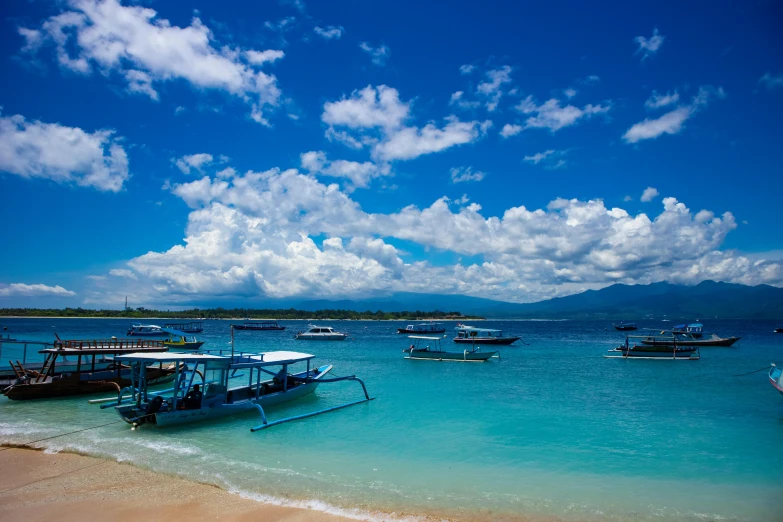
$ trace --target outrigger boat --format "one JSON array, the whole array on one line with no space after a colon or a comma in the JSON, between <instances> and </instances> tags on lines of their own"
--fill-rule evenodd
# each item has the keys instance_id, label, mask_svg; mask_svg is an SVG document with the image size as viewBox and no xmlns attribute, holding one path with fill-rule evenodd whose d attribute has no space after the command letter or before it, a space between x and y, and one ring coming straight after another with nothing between
<instances>
[{"instance_id":1,"label":"outrigger boat","mask_svg":"<svg viewBox=\"0 0 783 522\"><path fill-rule=\"evenodd\" d=\"M404 328L397 328L399 334L426 334L443 333L447 330L442 325L442 323L437 323L430 321L431 322L426 322L408 325Z\"/></svg>"},{"instance_id":2,"label":"outrigger boat","mask_svg":"<svg viewBox=\"0 0 783 522\"><path fill-rule=\"evenodd\" d=\"M624 358L645 359L668 360L697 360L701 357L698 346L680 346L675 337L671 336L672 345L661 344L649 345L635 343L641 339L649 339L649 337L643 336L627 336L624 344L612 349L608 350L610 355L604 355L605 358ZM634 340L632 345L630 340Z\"/></svg>"},{"instance_id":3,"label":"outrigger boat","mask_svg":"<svg viewBox=\"0 0 783 522\"><path fill-rule=\"evenodd\" d=\"M500 358L498 350L482 352L480 347L475 347L458 352L451 352L442 350L441 344L441 337L417 336L408 336L413 341L409 348L403 350L404 355L404 359L417 360L453 361L460 362L483 362L494 357Z\"/></svg>"},{"instance_id":4,"label":"outrigger boat","mask_svg":"<svg viewBox=\"0 0 783 522\"><path fill-rule=\"evenodd\" d=\"M164 324L163 329L171 329L186 333L199 333L203 332L203 323L200 321L193 321L195 322L179 323L170 323Z\"/></svg>"},{"instance_id":5,"label":"outrigger boat","mask_svg":"<svg viewBox=\"0 0 783 522\"><path fill-rule=\"evenodd\" d=\"M630 331L637 330L637 324L635 323L629 323L621 322L621 323L614 325L613 325L616 330L621 331Z\"/></svg>"},{"instance_id":6,"label":"outrigger boat","mask_svg":"<svg viewBox=\"0 0 783 522\"><path fill-rule=\"evenodd\" d=\"M184 332L173 329L163 328L162 330L169 335L169 339L164 341L164 346L171 350L198 350L204 343L204 341L198 341L195 336L188 337Z\"/></svg>"},{"instance_id":7,"label":"outrigger boat","mask_svg":"<svg viewBox=\"0 0 783 522\"><path fill-rule=\"evenodd\" d=\"M769 374L769 378L770 382L774 388L778 390L783 395L783 371L779 368L773 363L770 370Z\"/></svg>"},{"instance_id":8,"label":"outrigger boat","mask_svg":"<svg viewBox=\"0 0 783 522\"><path fill-rule=\"evenodd\" d=\"M372 400L369 396L364 382L355 376L324 378L333 369L331 364L310 369L310 363L315 355L285 351L274 351L265 353L232 355L158 353L140 353L118 356L118 360L132 367L132 384L120 392L116 402L102 405L101 408L114 407L121 418L136 428L147 423L161 427L197 422L245 412L258 412L263 423L250 429L256 431L286 422L320 414ZM364 394L363 399L309 413L272 421L267 420L264 408L294 400L314 392L320 384L340 381L355 381L361 384ZM156 393L150 390L149 370L163 363L173 363L176 369L174 389ZM231 376L238 370L249 373L246 384L231 386ZM289 374L289 365L304 363L307 369ZM124 404L123 394L130 392L130 403Z\"/></svg>"},{"instance_id":9,"label":"outrigger boat","mask_svg":"<svg viewBox=\"0 0 783 522\"><path fill-rule=\"evenodd\" d=\"M236 330L270 331L280 331L285 330L286 326L280 326L276 321L270 320L254 320L246 319L243 324L231 325Z\"/></svg>"},{"instance_id":10,"label":"outrigger boat","mask_svg":"<svg viewBox=\"0 0 783 522\"><path fill-rule=\"evenodd\" d=\"M310 325L308 330L305 332L300 332L294 335L297 340L345 340L348 334L337 332L331 327L322 327Z\"/></svg>"},{"instance_id":11,"label":"outrigger boat","mask_svg":"<svg viewBox=\"0 0 783 522\"><path fill-rule=\"evenodd\" d=\"M102 340L62 340L58 339L52 348L41 350L46 356L41 368L37 370L27 369L18 361L10 363L17 377L17 381L3 391L7 398L15 400L39 399L113 391L117 391L131 383L130 368L117 362L117 357L123 354L163 352L167 350L162 340L119 339L115 338ZM148 377L151 383L158 384L173 379L175 371L171 366L158 365L149 369ZM73 359L66 362L66 357L76 358L74 365Z\"/></svg>"},{"instance_id":12,"label":"outrigger boat","mask_svg":"<svg viewBox=\"0 0 783 522\"><path fill-rule=\"evenodd\" d=\"M518 336L504 337L502 330L494 329L480 328L458 324L456 328L457 333L453 340L454 342L467 344L472 343L478 343L488 345L509 345L520 339Z\"/></svg>"},{"instance_id":13,"label":"outrigger boat","mask_svg":"<svg viewBox=\"0 0 783 522\"><path fill-rule=\"evenodd\" d=\"M144 336L157 337L161 338L166 336L165 332L163 332L160 326L155 325L151 325L133 324L129 330L127 331L127 335L134 336Z\"/></svg>"}]
</instances>

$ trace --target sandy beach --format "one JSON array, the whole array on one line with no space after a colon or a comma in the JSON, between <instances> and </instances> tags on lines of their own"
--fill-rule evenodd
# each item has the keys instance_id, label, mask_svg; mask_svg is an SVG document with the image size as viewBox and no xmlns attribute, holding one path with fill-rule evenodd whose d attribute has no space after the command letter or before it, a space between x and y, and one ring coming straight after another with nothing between
<instances>
[{"instance_id":1,"label":"sandy beach","mask_svg":"<svg viewBox=\"0 0 783 522\"><path fill-rule=\"evenodd\" d=\"M246 499L213 486L189 481L110 460L67 453L49 454L39 450L3 447L0 451L0 468L4 471L0 476L0 520L12 520L43 521L56 519L62 521L107 520L128 521L148 520L185 521L197 519L220 520L262 520L270 522L340 522L349 519L313 510L272 505Z\"/></svg>"}]
</instances>

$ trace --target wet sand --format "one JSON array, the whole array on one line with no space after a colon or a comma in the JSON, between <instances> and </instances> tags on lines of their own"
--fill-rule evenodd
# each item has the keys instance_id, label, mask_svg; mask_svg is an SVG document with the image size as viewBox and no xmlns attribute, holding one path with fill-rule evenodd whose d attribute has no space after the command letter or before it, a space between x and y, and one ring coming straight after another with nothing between
<instances>
[{"instance_id":1,"label":"wet sand","mask_svg":"<svg viewBox=\"0 0 783 522\"><path fill-rule=\"evenodd\" d=\"M24 520L29 522L55 520L61 521L110 520L122 521L163 520L170 522L201 520L226 520L278 522L344 522L350 519L312 510L268 504L246 499L213 486L189 481L110 460L67 453L48 454L38 450L15 448L1 448L0 456L0 520Z\"/></svg>"}]
</instances>

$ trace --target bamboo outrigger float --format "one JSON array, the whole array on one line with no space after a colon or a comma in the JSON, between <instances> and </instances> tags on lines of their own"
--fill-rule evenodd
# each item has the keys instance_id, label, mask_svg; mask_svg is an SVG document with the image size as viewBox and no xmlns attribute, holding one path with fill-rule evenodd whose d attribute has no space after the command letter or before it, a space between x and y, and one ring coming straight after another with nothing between
<instances>
[{"instance_id":1,"label":"bamboo outrigger float","mask_svg":"<svg viewBox=\"0 0 783 522\"><path fill-rule=\"evenodd\" d=\"M310 363L315 355L285 351L274 351L257 354L223 355L184 353L141 353L118 356L118 360L130 366L132 378L130 387L120 390L116 402L101 405L101 408L115 407L120 417L135 428L148 423L160 427L197 422L250 411L259 413L263 423L250 429L256 431L287 422L320 414L372 400L369 396L362 380L354 376L325 378L332 368L330 364L310 369ZM361 385L364 395L362 399L313 412L268 422L264 408L297 399L314 392L319 384L339 382L340 381L356 381ZM150 390L149 368L162 363L172 363L176 369L174 388L158 392ZM231 379L240 370L249 374L246 384L232 386ZM298 363L306 364L306 370L289 374L289 366ZM129 402L125 403L124 394L130 394ZM278 368L274 372L268 368Z\"/></svg>"},{"instance_id":2,"label":"bamboo outrigger float","mask_svg":"<svg viewBox=\"0 0 783 522\"><path fill-rule=\"evenodd\" d=\"M28 369L18 361L9 361L17 379L13 384L3 391L7 398L14 400L23 400L78 395L119 390L130 383L130 368L117 362L116 357L124 354L164 352L168 349L162 341L133 339L62 340L58 337L53 347L38 352L46 356L39 370ZM173 376L174 372L173 368L161 366L150 368L149 378L154 383L160 383ZM70 361L65 357L72 357Z\"/></svg>"}]
</instances>

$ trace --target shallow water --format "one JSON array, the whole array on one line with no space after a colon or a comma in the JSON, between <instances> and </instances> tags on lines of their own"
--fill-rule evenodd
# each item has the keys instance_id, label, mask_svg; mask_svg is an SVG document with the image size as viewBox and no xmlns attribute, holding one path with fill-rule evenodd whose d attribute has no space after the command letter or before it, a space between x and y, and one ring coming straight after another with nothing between
<instances>
[{"instance_id":1,"label":"shallow water","mask_svg":"<svg viewBox=\"0 0 783 522\"><path fill-rule=\"evenodd\" d=\"M703 321L707 330L744 337L735 348L703 348L700 361L605 360L602 356L625 338L604 321L486 321L481 324L523 336L523 343L501 348L501 360L466 364L403 360L401 350L410 343L395 330L405 323L366 321L325 322L352 335L344 342L295 341L291 336L306 323L281 321L289 328L283 332L235 332L238 351L298 350L316 354L318 363L332 363L336 375L355 374L364 379L375 401L252 434L249 428L260 423L257 415L249 414L184 428L158 429L147 425L134 432L124 422L37 443L56 451L67 449L129 461L148 468L212 483L250 497L363 516L376 511L483 519L546 515L571 520L780 520L783 514L783 398L767 382L766 372L734 377L783 360L783 335L772 333L776 323L757 321ZM0 441L22 443L115 420L116 413L87 404L87 397L20 402L0 398ZM78 338L122 336L131 321L72 319L2 319L14 336L27 339ZM270 420L359 399L361 391L356 382L320 386L315 395L269 412ZM205 349L229 348L229 321L205 322ZM11 347L5 344L0 359L18 358ZM670 323L639 323L661 329ZM458 349L446 338L445 349Z\"/></svg>"}]
</instances>

